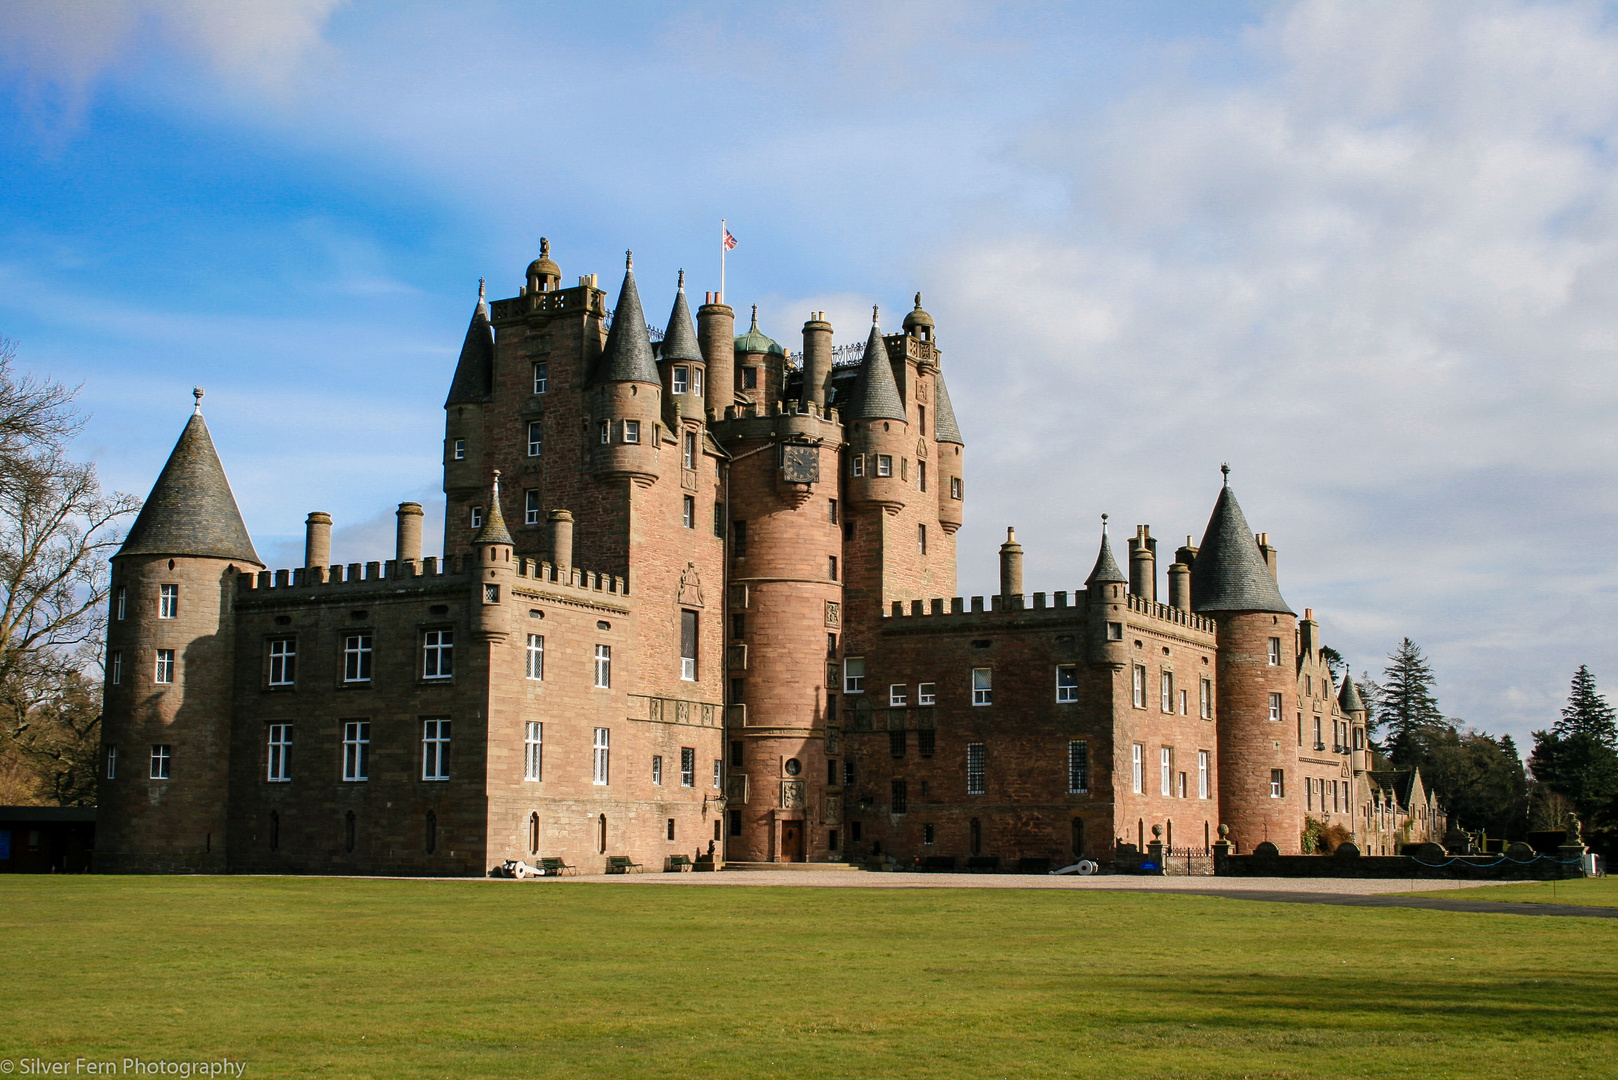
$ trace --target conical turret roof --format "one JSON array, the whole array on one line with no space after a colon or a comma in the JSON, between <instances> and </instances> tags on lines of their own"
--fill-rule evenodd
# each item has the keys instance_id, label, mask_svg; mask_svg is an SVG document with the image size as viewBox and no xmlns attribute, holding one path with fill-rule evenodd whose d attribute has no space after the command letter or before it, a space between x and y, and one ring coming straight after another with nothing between
<instances>
[{"instance_id":1,"label":"conical turret roof","mask_svg":"<svg viewBox=\"0 0 1618 1080\"><path fill-rule=\"evenodd\" d=\"M261 566L200 410L190 418L119 551L117 556L142 555L201 556L237 560Z\"/></svg>"},{"instance_id":2,"label":"conical turret roof","mask_svg":"<svg viewBox=\"0 0 1618 1080\"><path fill-rule=\"evenodd\" d=\"M632 255L626 258L626 271L606 343L594 376L595 382L634 382L661 383L656 366L632 267Z\"/></svg>"},{"instance_id":3,"label":"conical turret roof","mask_svg":"<svg viewBox=\"0 0 1618 1080\"><path fill-rule=\"evenodd\" d=\"M936 441L964 446L964 440L961 435L942 373L940 372L935 380L934 429Z\"/></svg>"},{"instance_id":4,"label":"conical turret roof","mask_svg":"<svg viewBox=\"0 0 1618 1080\"><path fill-rule=\"evenodd\" d=\"M905 409L897 388L884 339L873 314L873 322L846 414L847 419L890 419L903 421L907 419Z\"/></svg>"},{"instance_id":5,"label":"conical turret roof","mask_svg":"<svg viewBox=\"0 0 1618 1080\"><path fill-rule=\"evenodd\" d=\"M491 394L494 351L493 333L484 292L484 281L480 279L478 300L463 345L445 405L484 402Z\"/></svg>"},{"instance_id":6,"label":"conical turret roof","mask_svg":"<svg viewBox=\"0 0 1618 1080\"><path fill-rule=\"evenodd\" d=\"M1339 695L1339 704L1342 711L1347 714L1366 711L1364 703L1350 675L1345 671L1343 682Z\"/></svg>"},{"instance_id":7,"label":"conical turret roof","mask_svg":"<svg viewBox=\"0 0 1618 1080\"><path fill-rule=\"evenodd\" d=\"M1211 612L1248 611L1293 614L1281 595L1233 492L1228 486L1223 487L1208 524L1191 573L1192 607L1198 613Z\"/></svg>"},{"instance_id":8,"label":"conical turret roof","mask_svg":"<svg viewBox=\"0 0 1618 1080\"><path fill-rule=\"evenodd\" d=\"M1094 567L1086 582L1086 586L1109 583L1127 584L1127 579L1121 571L1111 551L1109 540L1104 528L1099 553Z\"/></svg>"},{"instance_id":9,"label":"conical turret roof","mask_svg":"<svg viewBox=\"0 0 1618 1080\"><path fill-rule=\"evenodd\" d=\"M483 524L473 541L474 545L491 544L513 545L514 541L504 521L500 503L499 482L499 471L495 469L488 506Z\"/></svg>"},{"instance_id":10,"label":"conical turret roof","mask_svg":"<svg viewBox=\"0 0 1618 1080\"><path fill-rule=\"evenodd\" d=\"M701 362L705 359L700 349L692 317L688 306L684 284L683 269L680 273L676 297L663 338L659 355L660 360L691 362Z\"/></svg>"}]
</instances>

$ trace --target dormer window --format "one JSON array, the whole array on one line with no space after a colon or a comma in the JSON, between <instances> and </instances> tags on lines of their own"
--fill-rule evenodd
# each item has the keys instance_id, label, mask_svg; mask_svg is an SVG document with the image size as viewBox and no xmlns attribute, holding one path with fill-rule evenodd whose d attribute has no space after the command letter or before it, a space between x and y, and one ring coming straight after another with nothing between
<instances>
[{"instance_id":1,"label":"dormer window","mask_svg":"<svg viewBox=\"0 0 1618 1080\"><path fill-rule=\"evenodd\" d=\"M688 393L688 377L689 369L682 366L677 366L672 369L672 390L674 394L682 395Z\"/></svg>"}]
</instances>

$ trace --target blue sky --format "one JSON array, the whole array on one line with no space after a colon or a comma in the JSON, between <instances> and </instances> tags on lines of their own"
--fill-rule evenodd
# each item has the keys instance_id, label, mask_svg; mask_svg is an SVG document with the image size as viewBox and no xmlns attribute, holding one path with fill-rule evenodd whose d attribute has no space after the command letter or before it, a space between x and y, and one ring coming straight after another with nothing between
<instances>
[{"instance_id":1,"label":"blue sky","mask_svg":"<svg viewBox=\"0 0 1618 1080\"><path fill-rule=\"evenodd\" d=\"M1092 562L1100 512L1124 529L1148 521L1169 546L1203 530L1226 459L1248 518L1279 546L1282 590L1362 670L1408 633L1434 657L1445 711L1520 739L1553 720L1577 663L1618 680L1613 634L1618 311L1618 33L1607 5L1543 3L561 5L107 0L69 5L16 0L0 9L0 334L19 341L23 365L82 385L93 420L80 445L111 486L144 494L184 421L195 383L260 553L279 566L297 560L304 513L333 512L338 559L382 557L398 500L436 498L443 396L480 276L507 297L546 235L567 278L593 271L615 286L624 249L632 247L648 311L661 318L682 266L695 293L717 287L716 223L724 215L741 243L729 261L729 299L790 345L809 310L828 310L842 340L858 340L871 303L894 325L918 288L935 318L967 446L971 501L961 539L961 592L992 590L995 546L1010 523L1027 549L1029 590L1077 588Z\"/></svg>"}]
</instances>

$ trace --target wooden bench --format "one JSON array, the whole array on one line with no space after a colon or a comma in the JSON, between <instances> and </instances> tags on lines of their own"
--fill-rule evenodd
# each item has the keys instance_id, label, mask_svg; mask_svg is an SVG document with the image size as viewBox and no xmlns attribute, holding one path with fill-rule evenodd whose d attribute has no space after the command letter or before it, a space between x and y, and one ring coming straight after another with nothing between
<instances>
[{"instance_id":1,"label":"wooden bench","mask_svg":"<svg viewBox=\"0 0 1618 1080\"><path fill-rule=\"evenodd\" d=\"M629 856L608 856L607 874L623 874L631 872L644 872L644 864L634 863Z\"/></svg>"},{"instance_id":2,"label":"wooden bench","mask_svg":"<svg viewBox=\"0 0 1618 1080\"><path fill-rule=\"evenodd\" d=\"M682 854L676 854L667 856L665 872L690 872L693 868L692 859Z\"/></svg>"},{"instance_id":3,"label":"wooden bench","mask_svg":"<svg viewBox=\"0 0 1618 1080\"><path fill-rule=\"evenodd\" d=\"M965 868L969 871L993 871L998 870L1000 859L995 856L969 856Z\"/></svg>"},{"instance_id":4,"label":"wooden bench","mask_svg":"<svg viewBox=\"0 0 1618 1080\"><path fill-rule=\"evenodd\" d=\"M543 874L550 876L561 876L567 873L578 874L576 866L568 864L561 858L542 858L540 861Z\"/></svg>"}]
</instances>

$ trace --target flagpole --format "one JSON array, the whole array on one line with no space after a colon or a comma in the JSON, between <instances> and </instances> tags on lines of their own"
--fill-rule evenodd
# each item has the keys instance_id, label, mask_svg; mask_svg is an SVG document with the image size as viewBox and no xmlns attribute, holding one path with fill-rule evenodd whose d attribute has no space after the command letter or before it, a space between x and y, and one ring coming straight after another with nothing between
<instances>
[{"instance_id":1,"label":"flagpole","mask_svg":"<svg viewBox=\"0 0 1618 1080\"><path fill-rule=\"evenodd\" d=\"M725 255L726 249L725 245L726 223L726 219L721 218L721 287L719 299L721 304L725 302Z\"/></svg>"}]
</instances>

